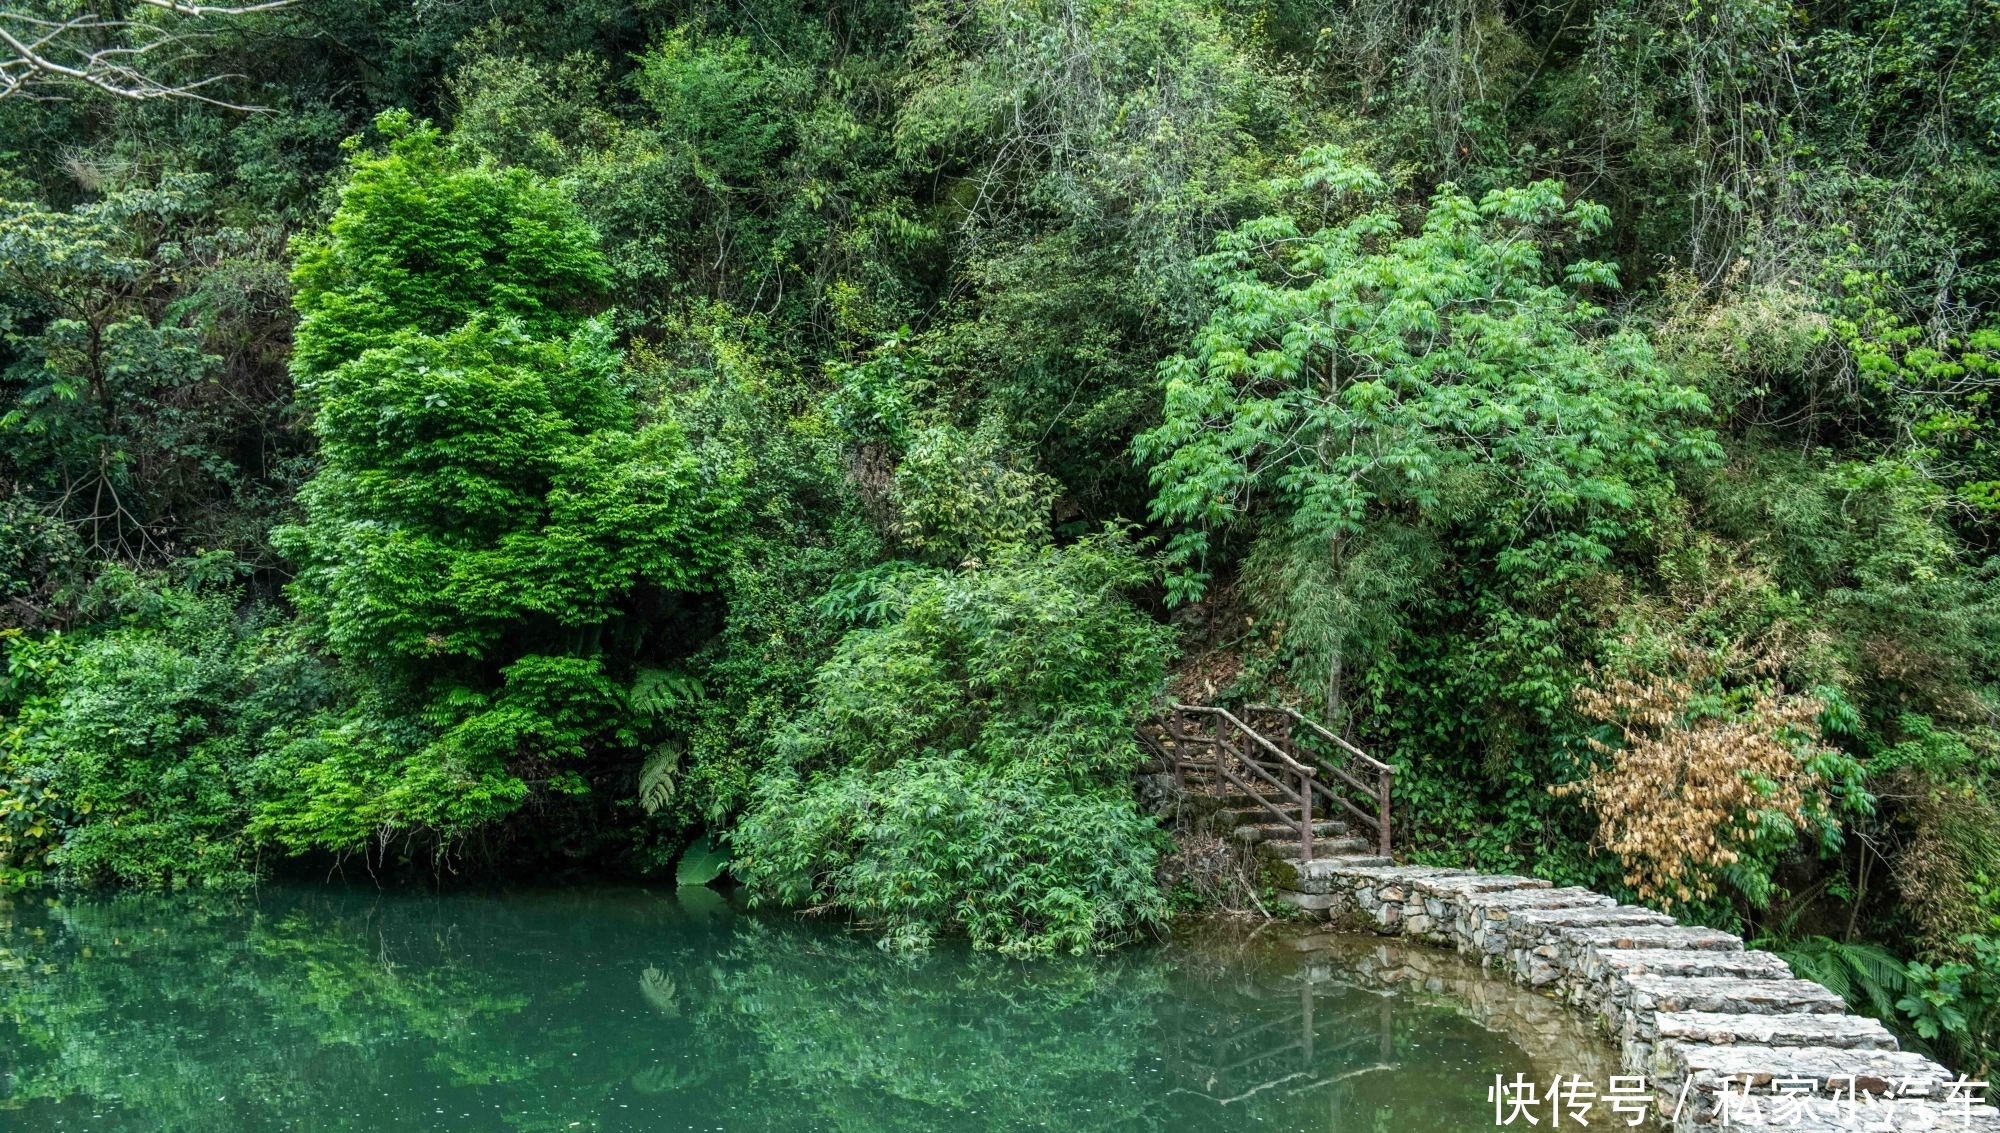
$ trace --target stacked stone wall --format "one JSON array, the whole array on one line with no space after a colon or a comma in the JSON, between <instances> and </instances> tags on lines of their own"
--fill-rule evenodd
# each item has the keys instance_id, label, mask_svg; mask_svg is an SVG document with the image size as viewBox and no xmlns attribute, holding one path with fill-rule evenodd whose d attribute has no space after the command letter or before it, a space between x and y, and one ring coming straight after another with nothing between
<instances>
[{"instance_id":1,"label":"stacked stone wall","mask_svg":"<svg viewBox=\"0 0 2000 1133\"><path fill-rule=\"evenodd\" d=\"M1795 978L1781 957L1748 949L1737 935L1677 923L1672 917L1576 887L1558 888L1541 879L1430 867L1390 865L1379 859L1331 859L1278 864L1283 900L1340 924L1452 948L1549 996L1603 1029L1615 1042L1623 1075L1644 1075L1661 1122L1680 1133L1744 1127L1811 1131L1964 1129L2000 1133L2000 1112L1984 1102L1986 1094L1924 1055L1899 1049L1897 1039L1878 1021L1848 1013L1841 998L1816 983Z\"/></svg>"}]
</instances>

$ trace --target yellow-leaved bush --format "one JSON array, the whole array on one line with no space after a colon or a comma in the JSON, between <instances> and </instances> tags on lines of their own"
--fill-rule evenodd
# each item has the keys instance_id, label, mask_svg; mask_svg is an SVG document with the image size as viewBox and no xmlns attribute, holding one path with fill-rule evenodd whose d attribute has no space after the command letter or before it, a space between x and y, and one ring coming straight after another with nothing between
<instances>
[{"instance_id":1,"label":"yellow-leaved bush","mask_svg":"<svg viewBox=\"0 0 2000 1133\"><path fill-rule=\"evenodd\" d=\"M1623 865L1623 879L1646 901L1685 906L1715 898L1724 880L1752 890L1768 880L1745 874L1762 841L1790 845L1795 833L1827 805L1826 793L1808 762L1821 741L1817 722L1824 707L1815 697L1789 693L1774 683L1731 698L1709 691L1720 667L1695 660L1686 675L1643 673L1636 678L1606 677L1576 690L1575 705L1585 718L1615 726L1623 742L1590 741L1605 761L1586 779L1550 788L1554 794L1577 797L1598 819L1597 841Z\"/></svg>"}]
</instances>

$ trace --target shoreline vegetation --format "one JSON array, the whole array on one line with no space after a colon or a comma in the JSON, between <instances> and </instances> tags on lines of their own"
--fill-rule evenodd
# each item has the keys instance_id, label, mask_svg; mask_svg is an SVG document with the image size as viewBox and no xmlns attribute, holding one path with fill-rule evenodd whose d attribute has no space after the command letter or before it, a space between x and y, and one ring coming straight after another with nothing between
<instances>
[{"instance_id":1,"label":"shoreline vegetation","mask_svg":"<svg viewBox=\"0 0 2000 1133\"><path fill-rule=\"evenodd\" d=\"M79 4L0 4L0 29L47 27L0 67L0 886L238 891L271 877L544 878L732 875L758 902L856 919L902 950L950 936L1020 957L1103 951L1217 906L1229 869L1139 807L1137 726L1170 700L1293 705L1395 766L1399 858L1582 885L1766 947L1955 1068L1983 1077L2000 1047L2000 463L1992 398L2000 373L2000 11L1968 0L1359 4L841 0L427 4L313 1L194 11L149 2L78 23Z\"/></svg>"}]
</instances>

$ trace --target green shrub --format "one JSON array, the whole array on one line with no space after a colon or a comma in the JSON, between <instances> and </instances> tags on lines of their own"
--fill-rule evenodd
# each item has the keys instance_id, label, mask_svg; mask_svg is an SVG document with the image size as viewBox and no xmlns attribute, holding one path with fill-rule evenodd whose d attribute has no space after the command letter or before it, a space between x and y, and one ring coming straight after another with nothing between
<instances>
[{"instance_id":1,"label":"green shrub","mask_svg":"<svg viewBox=\"0 0 2000 1133\"><path fill-rule=\"evenodd\" d=\"M240 887L258 876L258 850L247 830L261 783L259 761L266 743L316 712L333 690L323 667L296 646L274 611L258 604L238 610L242 597L227 555L186 560L173 577L146 577L115 568L100 579L87 600L110 613L109 621L80 635L10 640L7 700L13 702L12 727L0 737L0 823L23 826L12 843L0 842L0 863L27 872L43 867L69 882L134 884L153 888Z\"/></svg>"},{"instance_id":2,"label":"green shrub","mask_svg":"<svg viewBox=\"0 0 2000 1133\"><path fill-rule=\"evenodd\" d=\"M1159 830L1134 807L1129 788L1078 789L1059 775L1042 775L1029 768L994 769L942 754L907 768L846 768L804 784L782 777L764 791L735 834L739 871L757 890L791 904L830 899L863 920L885 926L891 942L906 947L927 945L941 927L961 929L975 944L1014 953L1079 952L1126 938L1164 918L1164 900L1152 878Z\"/></svg>"},{"instance_id":3,"label":"green shrub","mask_svg":"<svg viewBox=\"0 0 2000 1133\"><path fill-rule=\"evenodd\" d=\"M738 873L759 897L793 903L828 901L884 926L895 940L918 944L942 929L964 930L976 945L1015 952L1080 951L1128 936L1161 920L1166 906L1152 876L1159 834L1135 809L1127 778L1141 758L1132 728L1162 685L1171 632L1129 606L1122 593L1148 579L1148 569L1126 537L1109 531L1070 547L1006 551L984 566L953 575L917 569L877 576L892 613L885 624L853 630L818 675L810 708L784 744L792 769L771 774L734 834Z\"/></svg>"}]
</instances>

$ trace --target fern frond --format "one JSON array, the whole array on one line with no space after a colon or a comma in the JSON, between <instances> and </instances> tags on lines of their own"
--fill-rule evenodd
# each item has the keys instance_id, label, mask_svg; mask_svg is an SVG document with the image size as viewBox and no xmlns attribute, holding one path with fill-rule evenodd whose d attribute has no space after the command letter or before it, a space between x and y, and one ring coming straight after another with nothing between
<instances>
[{"instance_id":1,"label":"fern frond","mask_svg":"<svg viewBox=\"0 0 2000 1133\"><path fill-rule=\"evenodd\" d=\"M1820 936L1807 938L1777 952L1800 977L1811 980L1842 996L1854 1009L1867 1011L1884 1020L1896 1019L1895 1000L1906 990L1908 981L1903 962L1879 945L1846 943Z\"/></svg>"},{"instance_id":2,"label":"fern frond","mask_svg":"<svg viewBox=\"0 0 2000 1133\"><path fill-rule=\"evenodd\" d=\"M626 698L628 707L635 715L651 718L673 709L693 704L703 699L704 691L699 680L679 670L654 668L647 668L639 670Z\"/></svg>"},{"instance_id":3,"label":"fern frond","mask_svg":"<svg viewBox=\"0 0 2000 1133\"><path fill-rule=\"evenodd\" d=\"M1792 969L1796 976L1818 983L1846 999L1851 999L1852 985L1844 968L1832 959L1824 949L1817 947L1814 941L1809 940L1777 953Z\"/></svg>"},{"instance_id":4,"label":"fern frond","mask_svg":"<svg viewBox=\"0 0 2000 1133\"><path fill-rule=\"evenodd\" d=\"M1839 946L1843 963L1857 976L1857 982L1864 990L1877 1015L1884 1018L1893 1018L1894 1003L1907 989L1908 981L1904 964L1887 950L1873 944L1844 944Z\"/></svg>"},{"instance_id":5,"label":"fern frond","mask_svg":"<svg viewBox=\"0 0 2000 1133\"><path fill-rule=\"evenodd\" d=\"M672 802L676 791L675 777L681 753L679 746L662 744L649 756L639 772L638 798L647 815L655 814Z\"/></svg>"}]
</instances>

